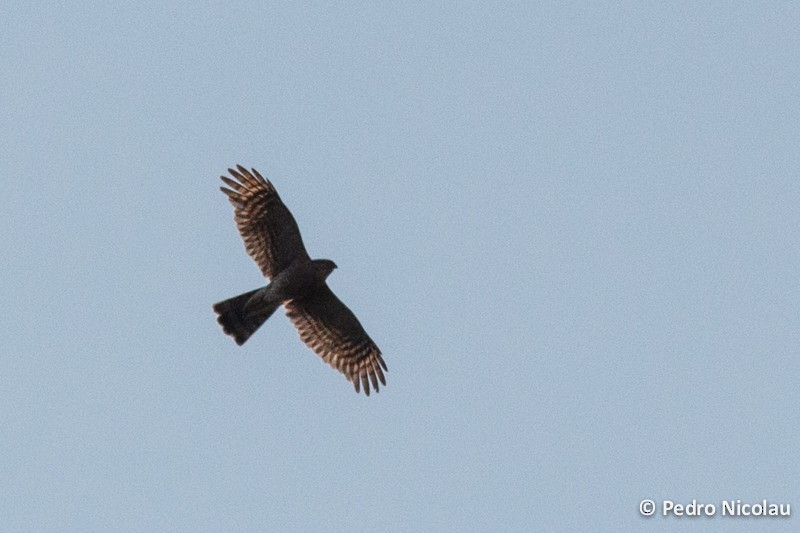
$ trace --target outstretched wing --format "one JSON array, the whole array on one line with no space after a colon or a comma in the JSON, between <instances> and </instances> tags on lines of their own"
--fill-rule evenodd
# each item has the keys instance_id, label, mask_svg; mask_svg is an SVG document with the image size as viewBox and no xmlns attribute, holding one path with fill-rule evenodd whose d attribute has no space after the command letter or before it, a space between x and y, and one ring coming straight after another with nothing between
<instances>
[{"instance_id":1,"label":"outstretched wing","mask_svg":"<svg viewBox=\"0 0 800 533\"><path fill-rule=\"evenodd\" d=\"M234 208L235 219L246 249L266 277L270 279L283 270L297 258L308 258L297 223L291 213L281 200L272 184L266 180L254 169L250 172L241 165L237 165L238 170L228 169L233 179L221 175L221 179L229 188L221 187L221 191L227 195Z\"/></svg>"},{"instance_id":2,"label":"outstretched wing","mask_svg":"<svg viewBox=\"0 0 800 533\"><path fill-rule=\"evenodd\" d=\"M367 334L353 313L336 296L326 284L306 298L285 303L286 313L297 329L303 342L307 345L327 363L344 374L346 378L354 384L357 393L363 385L365 393L370 395L370 381L375 391L379 392L379 383L386 385L384 372L388 370L378 347Z\"/></svg>"}]
</instances>

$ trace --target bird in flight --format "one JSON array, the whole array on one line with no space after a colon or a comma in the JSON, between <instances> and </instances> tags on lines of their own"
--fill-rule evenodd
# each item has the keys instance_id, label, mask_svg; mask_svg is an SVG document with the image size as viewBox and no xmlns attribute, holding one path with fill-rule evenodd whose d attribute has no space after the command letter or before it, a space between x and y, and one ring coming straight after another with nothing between
<instances>
[{"instance_id":1,"label":"bird in flight","mask_svg":"<svg viewBox=\"0 0 800 533\"><path fill-rule=\"evenodd\" d=\"M227 169L232 177L220 176L227 187L220 187L234 207L234 217L247 252L270 282L265 286L212 305L223 331L241 345L283 304L302 341L326 362L352 382L357 393L362 388L368 397L371 384L377 393L380 383L386 385L384 372L388 370L378 347L368 335L352 311L339 300L326 283L326 279L337 266L333 261L325 259L310 259L295 220L270 181L266 180L254 169L250 171L237 164L237 170Z\"/></svg>"}]
</instances>

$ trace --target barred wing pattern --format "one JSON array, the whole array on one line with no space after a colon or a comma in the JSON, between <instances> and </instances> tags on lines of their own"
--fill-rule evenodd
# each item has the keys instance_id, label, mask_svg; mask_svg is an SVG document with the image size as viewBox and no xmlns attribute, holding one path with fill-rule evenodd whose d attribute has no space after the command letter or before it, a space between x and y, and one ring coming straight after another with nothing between
<instances>
[{"instance_id":1,"label":"barred wing pattern","mask_svg":"<svg viewBox=\"0 0 800 533\"><path fill-rule=\"evenodd\" d=\"M229 188L221 187L221 191L227 195L234 208L235 219L247 252L258 265L265 277L270 279L290 265L295 259L303 257L309 259L297 224L291 213L281 200L272 184L266 180L253 168L251 172L237 164L237 170L227 169L236 181L225 176L220 177Z\"/></svg>"},{"instance_id":2,"label":"barred wing pattern","mask_svg":"<svg viewBox=\"0 0 800 533\"><path fill-rule=\"evenodd\" d=\"M379 392L379 383L386 385L384 371L388 371L379 349L365 331L356 317L336 296L326 284L310 296L301 300L294 300L286 303L286 313L297 329L303 342L331 366L341 372L349 381L353 382L356 392L363 386L365 393L370 395L370 381L375 391Z\"/></svg>"}]
</instances>

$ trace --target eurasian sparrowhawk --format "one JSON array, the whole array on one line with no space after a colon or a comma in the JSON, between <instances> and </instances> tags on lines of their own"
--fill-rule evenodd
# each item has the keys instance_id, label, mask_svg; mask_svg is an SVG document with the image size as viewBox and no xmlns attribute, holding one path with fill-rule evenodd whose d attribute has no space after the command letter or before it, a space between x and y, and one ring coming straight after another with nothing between
<instances>
[{"instance_id":1,"label":"eurasian sparrowhawk","mask_svg":"<svg viewBox=\"0 0 800 533\"><path fill-rule=\"evenodd\" d=\"M266 286L212 305L223 331L241 345L269 318L280 305L284 305L287 314L299 332L302 341L334 368L340 371L354 386L357 393L362 387L369 396L370 382L377 393L380 383L386 385L384 371L388 370L378 347L371 339L355 316L337 297L327 285L326 279L337 265L332 261L323 259L311 260L305 248L295 219L281 200L272 184L252 168L251 172L237 164L237 170L228 169L233 179L221 176L227 187L220 187L234 207L235 220L247 251L270 283Z\"/></svg>"}]
</instances>

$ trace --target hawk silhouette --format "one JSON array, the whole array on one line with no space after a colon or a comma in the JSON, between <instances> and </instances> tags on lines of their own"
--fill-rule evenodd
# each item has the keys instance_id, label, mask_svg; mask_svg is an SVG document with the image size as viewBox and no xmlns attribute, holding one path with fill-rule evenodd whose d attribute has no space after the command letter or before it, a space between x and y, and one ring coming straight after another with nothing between
<instances>
[{"instance_id":1,"label":"hawk silhouette","mask_svg":"<svg viewBox=\"0 0 800 533\"><path fill-rule=\"evenodd\" d=\"M327 285L326 279L337 266L333 261L323 259L311 260L305 248L295 219L281 200L272 184L252 168L252 172L237 164L237 170L227 169L234 179L221 175L222 180L228 187L220 187L234 207L234 217L247 251L270 283L266 286L212 305L223 331L241 345L282 305L298 331L303 342L325 361L352 382L357 393L363 388L366 395L370 395L370 381L375 391L379 392L379 383L386 385L384 371L388 371L379 349L365 331L351 310L342 303Z\"/></svg>"}]
</instances>

